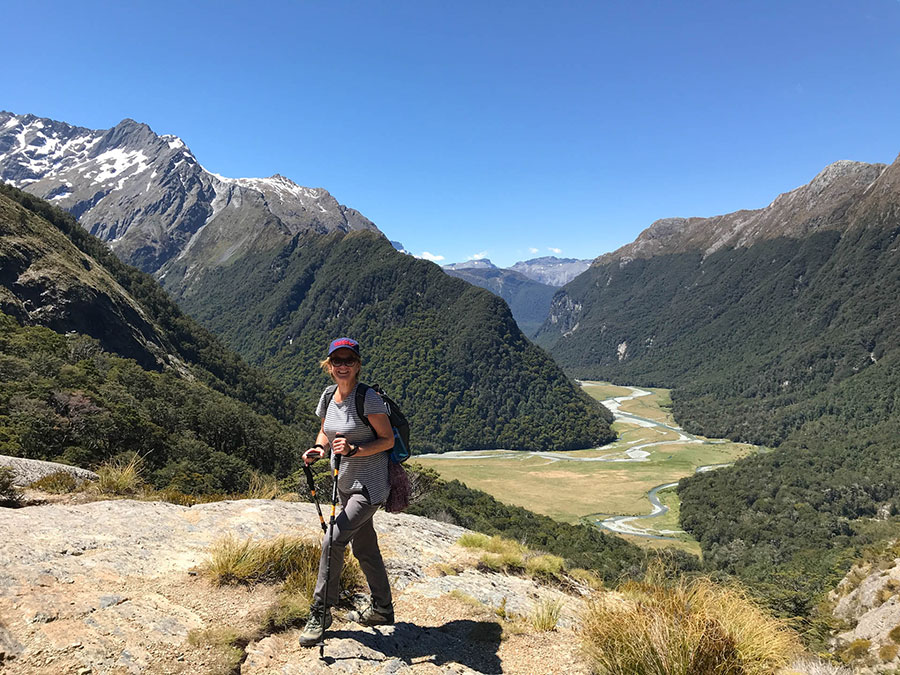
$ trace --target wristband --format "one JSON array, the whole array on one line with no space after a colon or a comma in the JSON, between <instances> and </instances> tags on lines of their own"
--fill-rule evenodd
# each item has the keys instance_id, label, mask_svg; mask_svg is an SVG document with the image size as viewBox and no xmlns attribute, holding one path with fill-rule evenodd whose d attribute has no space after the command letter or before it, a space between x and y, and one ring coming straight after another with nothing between
<instances>
[{"instance_id":1,"label":"wristband","mask_svg":"<svg viewBox=\"0 0 900 675\"><path fill-rule=\"evenodd\" d=\"M349 457L354 455L358 452L359 448L359 446L351 444L350 447L350 451L346 453L344 454Z\"/></svg>"},{"instance_id":2,"label":"wristband","mask_svg":"<svg viewBox=\"0 0 900 675\"><path fill-rule=\"evenodd\" d=\"M312 447L317 448L323 450L325 450L325 447L321 444L317 443L312 446Z\"/></svg>"}]
</instances>

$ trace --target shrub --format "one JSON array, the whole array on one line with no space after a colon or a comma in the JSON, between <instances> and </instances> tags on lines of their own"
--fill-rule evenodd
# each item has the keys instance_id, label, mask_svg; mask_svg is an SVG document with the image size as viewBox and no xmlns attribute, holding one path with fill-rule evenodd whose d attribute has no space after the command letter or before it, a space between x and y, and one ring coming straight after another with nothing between
<instances>
[{"instance_id":1,"label":"shrub","mask_svg":"<svg viewBox=\"0 0 900 675\"><path fill-rule=\"evenodd\" d=\"M598 596L589 602L583 616L582 635L583 647L594 667L600 673L628 673L632 675L711 675L722 673L741 675L768 675L787 665L800 650L799 640L783 623L766 615L741 590L716 585L707 578L686 579L682 577L669 583L652 568L642 582L627 582L618 588L623 599L613 599L610 595Z\"/></svg>"},{"instance_id":2,"label":"shrub","mask_svg":"<svg viewBox=\"0 0 900 675\"><path fill-rule=\"evenodd\" d=\"M544 632L555 630L558 622L563 604L561 600L545 598L538 602L533 609L531 616L531 624L536 630Z\"/></svg>"},{"instance_id":3,"label":"shrub","mask_svg":"<svg viewBox=\"0 0 900 675\"><path fill-rule=\"evenodd\" d=\"M132 496L143 490L145 486L142 476L143 463L139 455L135 453L127 453L129 454L112 459L100 466L97 471L99 478L96 488L101 494L112 495Z\"/></svg>"},{"instance_id":4,"label":"shrub","mask_svg":"<svg viewBox=\"0 0 900 675\"><path fill-rule=\"evenodd\" d=\"M11 468L4 466L0 466L0 505L15 506L21 502L23 495L14 484L14 474Z\"/></svg>"},{"instance_id":5,"label":"shrub","mask_svg":"<svg viewBox=\"0 0 900 675\"><path fill-rule=\"evenodd\" d=\"M66 471L61 470L45 476L31 483L28 487L50 493L59 494L77 492L81 487L81 482L75 478L72 474Z\"/></svg>"}]
</instances>

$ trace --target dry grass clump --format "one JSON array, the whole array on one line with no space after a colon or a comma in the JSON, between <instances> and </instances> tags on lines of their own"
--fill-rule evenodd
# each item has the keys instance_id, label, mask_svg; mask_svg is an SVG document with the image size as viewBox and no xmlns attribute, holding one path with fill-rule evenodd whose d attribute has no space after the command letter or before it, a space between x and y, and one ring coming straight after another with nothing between
<instances>
[{"instance_id":1,"label":"dry grass clump","mask_svg":"<svg viewBox=\"0 0 900 675\"><path fill-rule=\"evenodd\" d=\"M897 656L900 649L897 645L893 644L883 645L879 650L879 657L882 661L887 662L894 660Z\"/></svg>"},{"instance_id":2,"label":"dry grass clump","mask_svg":"<svg viewBox=\"0 0 900 675\"><path fill-rule=\"evenodd\" d=\"M97 470L99 479L95 487L100 494L109 495L132 496L142 492L146 487L142 476L143 462L139 455L133 452L130 456L114 458L100 466Z\"/></svg>"},{"instance_id":3,"label":"dry grass clump","mask_svg":"<svg viewBox=\"0 0 900 675\"><path fill-rule=\"evenodd\" d=\"M205 663L206 671L214 675L231 675L240 671L240 666L244 658L244 650L249 640L230 627L213 627L206 629L195 629L190 631L188 635L188 643L195 648L207 648L209 652Z\"/></svg>"},{"instance_id":4,"label":"dry grass clump","mask_svg":"<svg viewBox=\"0 0 900 675\"><path fill-rule=\"evenodd\" d=\"M490 537L480 533L466 533L460 537L457 543L466 548L477 548L485 551L478 563L489 571L511 573L523 573L537 580L552 581L563 581L567 571L564 559L555 555L534 551L513 540L497 536Z\"/></svg>"},{"instance_id":5,"label":"dry grass clump","mask_svg":"<svg viewBox=\"0 0 900 675\"><path fill-rule=\"evenodd\" d=\"M35 489L54 494L63 494L76 492L80 490L83 482L78 480L70 473L66 471L60 470L45 476L31 483L28 487Z\"/></svg>"},{"instance_id":6,"label":"dry grass clump","mask_svg":"<svg viewBox=\"0 0 900 675\"><path fill-rule=\"evenodd\" d=\"M705 578L666 581L659 570L651 570L643 582L627 582L620 587L621 600L599 596L589 603L583 617L582 636L583 648L596 670L603 674L656 675L770 675L788 664L801 650L798 637L781 622L767 615L740 590L717 585Z\"/></svg>"},{"instance_id":7,"label":"dry grass clump","mask_svg":"<svg viewBox=\"0 0 900 675\"><path fill-rule=\"evenodd\" d=\"M262 618L262 630L267 633L273 633L302 625L308 617L318 572L321 549L319 543L308 538L283 536L264 541L242 540L229 536L218 541L213 545L208 558L200 569L216 584L272 582L283 582L278 598ZM365 577L357 561L347 549L340 578L343 591L354 591L364 588Z\"/></svg>"},{"instance_id":8,"label":"dry grass clump","mask_svg":"<svg viewBox=\"0 0 900 675\"><path fill-rule=\"evenodd\" d=\"M566 573L566 568L564 559L556 555L540 553L526 558L525 563L525 571L529 576L551 580L560 578Z\"/></svg>"},{"instance_id":9,"label":"dry grass clump","mask_svg":"<svg viewBox=\"0 0 900 675\"><path fill-rule=\"evenodd\" d=\"M563 605L562 600L548 598L544 598L534 605L530 618L531 624L536 630L544 632L555 630L558 623Z\"/></svg>"},{"instance_id":10,"label":"dry grass clump","mask_svg":"<svg viewBox=\"0 0 900 675\"><path fill-rule=\"evenodd\" d=\"M278 498L282 493L278 480L273 476L261 473L253 470L250 475L249 487L244 495L245 499L255 499L272 500Z\"/></svg>"},{"instance_id":11,"label":"dry grass clump","mask_svg":"<svg viewBox=\"0 0 900 675\"><path fill-rule=\"evenodd\" d=\"M573 568L568 571L569 576L576 582L592 590L598 591L605 589L605 584L601 576L595 571L579 568Z\"/></svg>"},{"instance_id":12,"label":"dry grass clump","mask_svg":"<svg viewBox=\"0 0 900 675\"><path fill-rule=\"evenodd\" d=\"M841 660L845 663L849 663L866 657L872 644L868 639L856 639L851 642L842 648L838 654Z\"/></svg>"},{"instance_id":13,"label":"dry grass clump","mask_svg":"<svg viewBox=\"0 0 900 675\"><path fill-rule=\"evenodd\" d=\"M900 625L893 627L888 634L888 636L892 641L896 643L900 643Z\"/></svg>"},{"instance_id":14,"label":"dry grass clump","mask_svg":"<svg viewBox=\"0 0 900 675\"><path fill-rule=\"evenodd\" d=\"M319 543L306 538L281 536L271 540L255 541L251 539L241 540L233 536L227 536L214 543L203 569L213 582L218 584L237 583L253 583L265 581L284 581L296 574L307 575L312 569L317 572L320 552Z\"/></svg>"}]
</instances>

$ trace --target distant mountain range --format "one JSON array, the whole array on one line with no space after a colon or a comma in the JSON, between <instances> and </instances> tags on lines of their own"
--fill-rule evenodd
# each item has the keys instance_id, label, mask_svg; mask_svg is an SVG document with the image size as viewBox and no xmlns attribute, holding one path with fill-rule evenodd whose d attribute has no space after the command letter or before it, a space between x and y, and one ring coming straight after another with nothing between
<instances>
[{"instance_id":1,"label":"distant mountain range","mask_svg":"<svg viewBox=\"0 0 900 675\"><path fill-rule=\"evenodd\" d=\"M517 273L529 279L548 286L561 287L586 270L593 260L580 260L568 258L559 258L552 256L546 256L515 263L511 268L499 268L486 258L448 264L443 266L444 271L453 272L476 269L485 270L490 269Z\"/></svg>"},{"instance_id":2,"label":"distant mountain range","mask_svg":"<svg viewBox=\"0 0 900 675\"><path fill-rule=\"evenodd\" d=\"M613 438L608 411L578 389L545 353L528 342L514 322L507 306L489 293L445 276L435 264L398 253L369 219L339 203L324 189L302 187L281 176L264 179L229 179L207 172L178 137L155 135L147 126L127 119L109 131L95 131L37 117L1 113L0 118L0 178L77 215L83 226L103 239L121 259L155 275L182 306L250 362L263 367L312 407L326 381L317 365L329 338L350 333L365 344L365 377L382 385L401 401L412 422L416 449L545 448L592 447Z\"/></svg>"},{"instance_id":3,"label":"distant mountain range","mask_svg":"<svg viewBox=\"0 0 900 675\"><path fill-rule=\"evenodd\" d=\"M591 260L562 259L550 256L519 262L507 269L498 268L487 258L443 265L444 271L451 275L488 290L505 299L517 323L524 333L530 337L534 335L547 317L551 301L558 288L588 268Z\"/></svg>"}]
</instances>

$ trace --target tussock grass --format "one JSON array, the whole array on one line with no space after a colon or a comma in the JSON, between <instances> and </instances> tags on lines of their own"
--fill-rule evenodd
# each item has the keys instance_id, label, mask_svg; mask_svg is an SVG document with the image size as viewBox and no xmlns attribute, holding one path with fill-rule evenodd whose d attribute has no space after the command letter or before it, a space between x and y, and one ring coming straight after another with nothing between
<instances>
[{"instance_id":1,"label":"tussock grass","mask_svg":"<svg viewBox=\"0 0 900 675\"><path fill-rule=\"evenodd\" d=\"M887 662L894 660L897 656L900 649L896 644L890 644L884 645L879 649L879 657L882 661Z\"/></svg>"},{"instance_id":2,"label":"tussock grass","mask_svg":"<svg viewBox=\"0 0 900 675\"><path fill-rule=\"evenodd\" d=\"M282 592L275 603L268 610L263 619L263 630L267 633L275 633L304 625L309 616L311 603L309 598L304 594Z\"/></svg>"},{"instance_id":3,"label":"tussock grass","mask_svg":"<svg viewBox=\"0 0 900 675\"><path fill-rule=\"evenodd\" d=\"M206 671L212 675L235 675L240 672L240 668L245 656L244 650L249 640L230 627L221 626L204 629L195 629L190 631L188 635L188 643L193 647L200 649L207 648L208 654L205 663Z\"/></svg>"},{"instance_id":4,"label":"tussock grass","mask_svg":"<svg viewBox=\"0 0 900 675\"><path fill-rule=\"evenodd\" d=\"M253 583L267 581L284 581L296 575L308 574L310 570L318 570L320 548L318 543L307 538L282 536L271 540L255 541L251 539L241 540L233 536L226 536L215 543L210 551L209 558L203 569L213 582L218 584L237 583Z\"/></svg>"},{"instance_id":5,"label":"tussock grass","mask_svg":"<svg viewBox=\"0 0 900 675\"><path fill-rule=\"evenodd\" d=\"M248 499L257 499L272 500L277 498L282 494L282 490L277 479L273 476L261 473L253 470L250 475L249 485L244 497Z\"/></svg>"},{"instance_id":6,"label":"tussock grass","mask_svg":"<svg viewBox=\"0 0 900 675\"><path fill-rule=\"evenodd\" d=\"M559 579L566 573L566 566L563 558L552 554L537 554L526 558L525 563L525 571L530 576L538 578L543 578L551 580L555 579Z\"/></svg>"},{"instance_id":7,"label":"tussock grass","mask_svg":"<svg viewBox=\"0 0 900 675\"><path fill-rule=\"evenodd\" d=\"M516 541L498 536L489 536L479 533L466 533L456 542L461 546L472 549L480 549L485 551L478 563L482 568L496 572L524 574L538 581L565 582L568 576L568 570L564 559L558 556L538 551L533 551Z\"/></svg>"},{"instance_id":8,"label":"tussock grass","mask_svg":"<svg viewBox=\"0 0 900 675\"><path fill-rule=\"evenodd\" d=\"M605 589L604 581L596 571L579 568L573 568L567 572L571 578L576 582L592 590L597 591Z\"/></svg>"},{"instance_id":9,"label":"tussock grass","mask_svg":"<svg viewBox=\"0 0 900 675\"><path fill-rule=\"evenodd\" d=\"M77 492L82 488L82 482L66 471L61 470L45 476L31 483L29 487L35 489L54 494L61 494Z\"/></svg>"},{"instance_id":10,"label":"tussock grass","mask_svg":"<svg viewBox=\"0 0 900 675\"><path fill-rule=\"evenodd\" d=\"M737 588L718 586L706 578L665 580L662 569L650 569L644 581L624 583L619 589L621 600L609 595L595 597L588 605L582 618L582 646L596 671L603 674L656 675L770 675L788 664L801 650L798 638L785 624L767 615Z\"/></svg>"},{"instance_id":11,"label":"tussock grass","mask_svg":"<svg viewBox=\"0 0 900 675\"><path fill-rule=\"evenodd\" d=\"M204 574L216 584L249 584L263 582L284 582L278 601L265 617L265 623L272 631L291 625L307 617L318 573L321 548L317 541L301 537L280 536L270 540L255 541L251 539L241 540L229 535L214 543L207 560L201 567ZM362 589L366 582L359 564L347 549L345 553L344 563L340 578L342 588L346 591Z\"/></svg>"},{"instance_id":12,"label":"tussock grass","mask_svg":"<svg viewBox=\"0 0 900 675\"><path fill-rule=\"evenodd\" d=\"M558 623L563 605L561 600L545 598L538 602L533 609L530 618L531 624L536 630L544 632L555 630Z\"/></svg>"},{"instance_id":13,"label":"tussock grass","mask_svg":"<svg viewBox=\"0 0 900 675\"><path fill-rule=\"evenodd\" d=\"M889 630L888 636L892 641L896 643L900 643L900 625L893 627L890 632Z\"/></svg>"},{"instance_id":14,"label":"tussock grass","mask_svg":"<svg viewBox=\"0 0 900 675\"><path fill-rule=\"evenodd\" d=\"M106 495L132 496L137 494L146 488L142 475L143 469L143 460L135 453L131 453L130 456L113 458L99 467L97 471L99 479L95 487L99 493Z\"/></svg>"},{"instance_id":15,"label":"tussock grass","mask_svg":"<svg viewBox=\"0 0 900 675\"><path fill-rule=\"evenodd\" d=\"M854 661L865 658L869 654L869 650L872 645L871 641L864 639L856 639L851 642L838 651L838 656L843 662L848 664Z\"/></svg>"}]
</instances>

